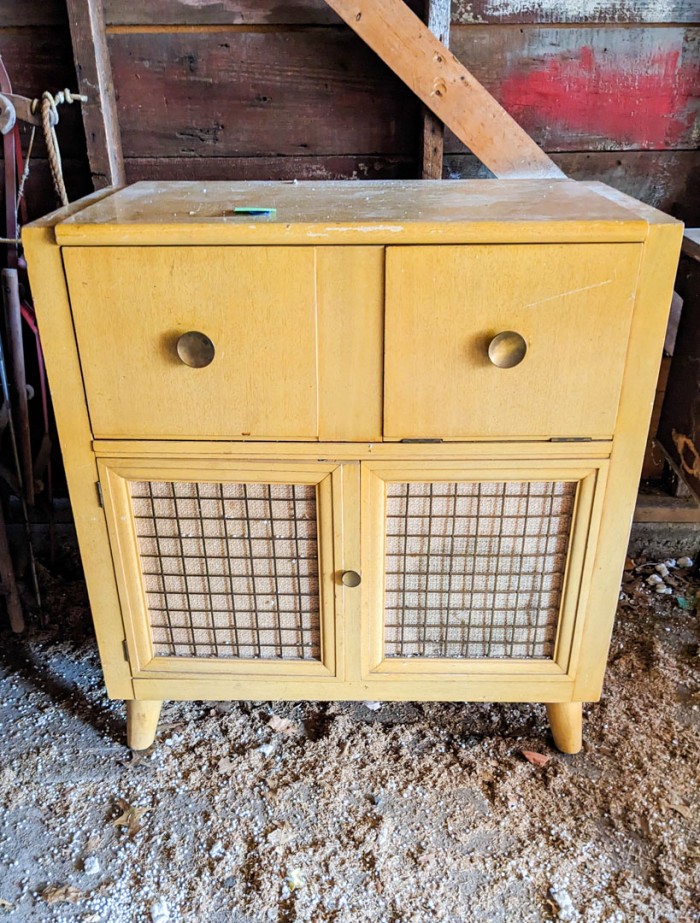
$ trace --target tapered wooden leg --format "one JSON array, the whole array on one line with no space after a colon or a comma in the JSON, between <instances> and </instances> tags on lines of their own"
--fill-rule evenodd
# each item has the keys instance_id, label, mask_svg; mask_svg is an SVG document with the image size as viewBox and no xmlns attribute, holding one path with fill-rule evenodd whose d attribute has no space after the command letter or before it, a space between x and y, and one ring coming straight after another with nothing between
<instances>
[{"instance_id":1,"label":"tapered wooden leg","mask_svg":"<svg viewBox=\"0 0 700 923\"><path fill-rule=\"evenodd\" d=\"M569 754L578 753L582 747L582 702L573 702L571 703L558 703L546 705L548 717L555 744L560 751Z\"/></svg>"},{"instance_id":2,"label":"tapered wooden leg","mask_svg":"<svg viewBox=\"0 0 700 923\"><path fill-rule=\"evenodd\" d=\"M143 700L139 701L130 700L126 702L127 710L127 745L134 750L146 750L154 741L162 705L162 701Z\"/></svg>"}]
</instances>

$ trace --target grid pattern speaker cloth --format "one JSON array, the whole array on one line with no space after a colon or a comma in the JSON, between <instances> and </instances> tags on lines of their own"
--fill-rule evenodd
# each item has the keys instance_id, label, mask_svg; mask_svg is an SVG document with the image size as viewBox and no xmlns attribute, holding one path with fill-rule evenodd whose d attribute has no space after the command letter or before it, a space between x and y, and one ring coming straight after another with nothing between
<instances>
[{"instance_id":1,"label":"grid pattern speaker cloth","mask_svg":"<svg viewBox=\"0 0 700 923\"><path fill-rule=\"evenodd\" d=\"M320 656L320 634L316 492L314 485L247 483L132 482L129 487L155 655L162 656L237 658L281 658L291 660L318 660Z\"/></svg>"},{"instance_id":2,"label":"grid pattern speaker cloth","mask_svg":"<svg viewBox=\"0 0 700 923\"><path fill-rule=\"evenodd\" d=\"M552 658L554 649L577 485L569 482L391 483L387 485L386 516L386 562L384 648L386 657L475 658Z\"/></svg>"}]
</instances>

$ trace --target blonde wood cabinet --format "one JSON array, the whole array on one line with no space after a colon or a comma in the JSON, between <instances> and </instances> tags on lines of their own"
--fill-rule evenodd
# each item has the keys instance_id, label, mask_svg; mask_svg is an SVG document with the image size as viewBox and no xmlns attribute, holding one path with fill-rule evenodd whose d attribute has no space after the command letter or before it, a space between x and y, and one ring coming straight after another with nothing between
<instances>
[{"instance_id":1,"label":"blonde wood cabinet","mask_svg":"<svg viewBox=\"0 0 700 923\"><path fill-rule=\"evenodd\" d=\"M546 703L557 746L571 753L581 746L581 703L599 698L681 236L681 224L600 184L542 180L429 183L145 183L94 195L25 228L24 240L108 694L128 701L128 741L137 749L151 744L163 699L383 699L532 701ZM238 211L253 206L277 210L257 218Z\"/></svg>"}]
</instances>

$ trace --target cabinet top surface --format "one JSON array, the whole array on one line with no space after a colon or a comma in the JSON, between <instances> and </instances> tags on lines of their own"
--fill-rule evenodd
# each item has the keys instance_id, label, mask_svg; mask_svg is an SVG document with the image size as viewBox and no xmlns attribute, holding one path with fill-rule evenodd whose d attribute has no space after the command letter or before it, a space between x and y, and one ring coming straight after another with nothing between
<instances>
[{"instance_id":1,"label":"cabinet top surface","mask_svg":"<svg viewBox=\"0 0 700 923\"><path fill-rule=\"evenodd\" d=\"M558 180L485 180L436 182L416 180L412 181L259 182L140 182L116 191L66 217L55 213L56 240L65 244L161 244L405 243L600 240L639 241L645 238L649 223L674 220L601 184ZM236 209L271 210L262 214L250 214Z\"/></svg>"}]
</instances>

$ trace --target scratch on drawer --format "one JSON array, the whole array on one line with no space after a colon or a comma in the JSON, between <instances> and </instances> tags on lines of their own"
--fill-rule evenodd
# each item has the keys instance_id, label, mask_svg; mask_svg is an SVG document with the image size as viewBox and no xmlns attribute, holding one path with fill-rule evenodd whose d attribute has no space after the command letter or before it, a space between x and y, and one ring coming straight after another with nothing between
<instances>
[{"instance_id":1,"label":"scratch on drawer","mask_svg":"<svg viewBox=\"0 0 700 923\"><path fill-rule=\"evenodd\" d=\"M525 308L538 305L549 301L586 291L602 287L611 284L615 280L609 279L606 281L562 292L524 305Z\"/></svg>"},{"instance_id":2,"label":"scratch on drawer","mask_svg":"<svg viewBox=\"0 0 700 923\"><path fill-rule=\"evenodd\" d=\"M320 232L308 232L307 237L325 237L332 233L354 233L358 232L363 233L386 232L399 233L404 231L404 226L380 225L356 226L329 226Z\"/></svg>"}]
</instances>

